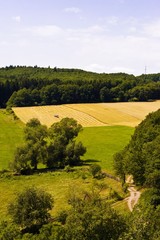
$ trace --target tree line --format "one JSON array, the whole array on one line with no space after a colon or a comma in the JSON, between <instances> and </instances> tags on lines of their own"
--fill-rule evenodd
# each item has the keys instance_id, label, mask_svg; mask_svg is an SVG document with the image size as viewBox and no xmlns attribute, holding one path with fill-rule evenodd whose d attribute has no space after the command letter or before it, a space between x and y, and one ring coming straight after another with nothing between
<instances>
[{"instance_id":1,"label":"tree line","mask_svg":"<svg viewBox=\"0 0 160 240\"><path fill-rule=\"evenodd\" d=\"M109 102L130 101L145 101L159 99L160 95L160 74L155 74L143 75L136 77L133 75L122 73L109 74L101 73L103 74L94 73L76 69L42 68L36 67L29 67L12 66L4 68L0 68L0 107L25 106L50 105L54 104L73 103Z\"/></svg>"},{"instance_id":2,"label":"tree line","mask_svg":"<svg viewBox=\"0 0 160 240\"><path fill-rule=\"evenodd\" d=\"M160 223L159 219L160 213L160 190L159 186L160 180L160 109L156 111L151 113L137 126L133 135L130 141L126 147L121 151L115 154L114 159L114 167L117 175L122 179L122 183L125 184L125 176L129 174L133 176L134 181L137 186L142 187L144 191L141 195L140 202L137 207L136 207L130 220L130 230L128 234L126 239L151 239L158 240L160 236Z\"/></svg>"}]
</instances>

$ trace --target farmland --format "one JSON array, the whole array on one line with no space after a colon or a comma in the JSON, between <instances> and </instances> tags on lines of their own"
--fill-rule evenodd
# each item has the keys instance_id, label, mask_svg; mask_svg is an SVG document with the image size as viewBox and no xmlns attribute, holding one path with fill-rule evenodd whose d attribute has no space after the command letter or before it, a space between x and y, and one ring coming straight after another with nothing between
<instances>
[{"instance_id":1,"label":"farmland","mask_svg":"<svg viewBox=\"0 0 160 240\"><path fill-rule=\"evenodd\" d=\"M135 127L144 119L147 114L160 108L160 101L156 101L154 102L138 102L116 103L108 103L86 104L76 104L54 105L50 106L30 107L19 107L13 108L14 113L21 119L21 121L25 123L32 118L38 118L42 124L49 126L65 117L71 117L77 120L83 127L108 126L112 126L119 125Z\"/></svg>"},{"instance_id":2,"label":"farmland","mask_svg":"<svg viewBox=\"0 0 160 240\"><path fill-rule=\"evenodd\" d=\"M101 166L103 170L113 174L113 155L127 144L134 130L133 126L135 126L150 112L154 111L160 107L160 101L148 103L121 103L109 104L105 103L97 104L77 104L54 106L31 107L19 108L13 108L16 115L25 123L32 118L38 118L42 124L46 124L48 127L65 117L73 117L85 127L78 137L78 140L82 141L87 148L87 151L83 158L85 165L81 168L77 168L72 172L59 171L53 172L35 174L30 176L14 176L2 175L0 185L1 192L5 193L1 196L0 205L0 211L2 218L6 220L8 203L14 199L16 193L28 186L36 186L42 188L53 195L55 201L54 208L52 211L52 215L56 215L58 211L68 208L67 198L68 198L69 191L77 191L76 186L81 186L84 190L92 189L94 182L88 171L88 164L97 163ZM1 143L1 154L0 169L7 168L8 164L13 158L14 152L17 146L23 143L23 125L20 121L14 120L11 116L6 114L6 112L1 110L0 113L1 128L0 135ZM108 194L111 189L118 191L120 195L123 195L121 187L119 183L111 179L105 178L104 181L108 188L103 193L104 195ZM58 118L54 116L58 114Z\"/></svg>"}]
</instances>

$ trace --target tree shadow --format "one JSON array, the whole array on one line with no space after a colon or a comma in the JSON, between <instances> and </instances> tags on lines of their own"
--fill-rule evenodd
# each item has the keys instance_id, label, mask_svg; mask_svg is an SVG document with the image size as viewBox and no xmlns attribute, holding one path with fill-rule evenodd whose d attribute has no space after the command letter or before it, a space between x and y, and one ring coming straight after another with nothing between
<instances>
[{"instance_id":1,"label":"tree shadow","mask_svg":"<svg viewBox=\"0 0 160 240\"><path fill-rule=\"evenodd\" d=\"M83 165L87 165L85 166L92 165L90 164L101 162L99 160L93 159L85 159L87 160L83 160Z\"/></svg>"}]
</instances>

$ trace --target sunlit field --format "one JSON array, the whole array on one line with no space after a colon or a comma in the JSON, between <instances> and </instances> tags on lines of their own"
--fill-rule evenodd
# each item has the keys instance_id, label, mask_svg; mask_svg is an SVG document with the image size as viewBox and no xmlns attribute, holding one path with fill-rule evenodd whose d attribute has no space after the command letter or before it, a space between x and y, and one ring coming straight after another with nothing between
<instances>
[{"instance_id":1,"label":"sunlit field","mask_svg":"<svg viewBox=\"0 0 160 240\"><path fill-rule=\"evenodd\" d=\"M156 101L154 102L136 102L114 103L108 103L86 104L76 104L54 105L50 106L28 107L21 107L13 108L14 113L21 119L21 121L25 123L32 118L38 118L42 124L49 126L65 117L70 117L76 119L83 127L104 126L110 126L119 125L130 126L135 127L145 118L148 113L158 110L160 107L160 101Z\"/></svg>"}]
</instances>

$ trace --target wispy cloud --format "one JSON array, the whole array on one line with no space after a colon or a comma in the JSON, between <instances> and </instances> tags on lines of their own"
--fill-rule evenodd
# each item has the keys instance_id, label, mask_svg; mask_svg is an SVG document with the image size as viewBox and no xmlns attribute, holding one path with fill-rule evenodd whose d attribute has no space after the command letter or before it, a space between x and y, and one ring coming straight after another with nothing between
<instances>
[{"instance_id":1,"label":"wispy cloud","mask_svg":"<svg viewBox=\"0 0 160 240\"><path fill-rule=\"evenodd\" d=\"M107 22L112 25L116 25L118 23L119 19L119 18L115 16L110 16L112 17L108 18Z\"/></svg>"},{"instance_id":2,"label":"wispy cloud","mask_svg":"<svg viewBox=\"0 0 160 240\"><path fill-rule=\"evenodd\" d=\"M11 18L13 19L13 20L19 23L21 22L21 17L19 16L15 16Z\"/></svg>"},{"instance_id":3,"label":"wispy cloud","mask_svg":"<svg viewBox=\"0 0 160 240\"><path fill-rule=\"evenodd\" d=\"M131 24L130 21L121 23L121 25L113 26L105 22L103 22L79 28L64 28L57 25L37 25L22 29L22 25L16 32L16 34L12 35L9 40L10 48L4 48L5 42L0 42L0 51L7 49L8 53L6 56L6 63L11 51L14 52L13 56L16 56L22 64L26 65L30 64L32 65L37 64L42 66L47 65L63 67L71 67L80 68L92 71L101 72L126 72L135 74L139 74L143 73L145 64L149 70L154 72L154 69L160 69L160 62L159 54L160 50L158 29L160 29L160 21L156 21L156 28L152 22L145 25L138 23ZM115 32L107 30L111 28L116 28ZM149 33L151 37L147 37ZM23 51L20 51L20 46ZM121 29L118 32L117 29Z\"/></svg>"},{"instance_id":4,"label":"wispy cloud","mask_svg":"<svg viewBox=\"0 0 160 240\"><path fill-rule=\"evenodd\" d=\"M144 29L145 33L147 33L149 36L159 38L160 36L160 19L158 19L158 20L145 25Z\"/></svg>"},{"instance_id":5,"label":"wispy cloud","mask_svg":"<svg viewBox=\"0 0 160 240\"><path fill-rule=\"evenodd\" d=\"M28 32L29 32L33 35L35 36L48 37L57 36L57 35L59 36L63 31L60 27L53 25L45 25L43 26L35 26L28 28L23 31Z\"/></svg>"},{"instance_id":6,"label":"wispy cloud","mask_svg":"<svg viewBox=\"0 0 160 240\"><path fill-rule=\"evenodd\" d=\"M69 8L65 8L64 11L64 12L68 13L72 13L77 14L81 12L81 9L80 9L76 7L67 7Z\"/></svg>"}]
</instances>

